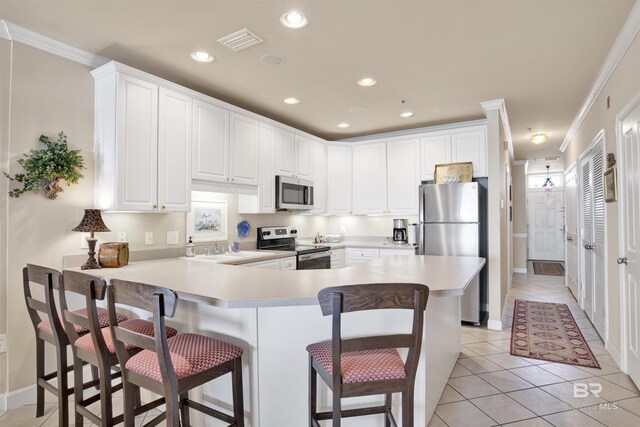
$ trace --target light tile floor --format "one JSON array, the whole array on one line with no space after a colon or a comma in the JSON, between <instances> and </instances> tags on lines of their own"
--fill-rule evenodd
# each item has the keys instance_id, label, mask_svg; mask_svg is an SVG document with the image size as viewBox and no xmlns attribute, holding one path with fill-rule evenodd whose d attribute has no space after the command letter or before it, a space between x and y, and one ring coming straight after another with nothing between
<instances>
[{"instance_id":1,"label":"light tile floor","mask_svg":"<svg viewBox=\"0 0 640 427\"><path fill-rule=\"evenodd\" d=\"M509 294L503 324L503 331L494 331L479 327L463 326L462 337L463 349L429 427L478 427L504 425L515 427L588 427L593 426L640 427L640 392L626 374L621 373L586 316L579 308L571 293L564 285L564 277L516 274ZM515 298L568 304L580 328L603 369L579 368L574 366L518 357L509 355L513 305ZM47 404L45 416L35 420L35 405L29 405L0 414L0 427L57 426L57 410L55 404ZM599 398L573 398L573 386L575 382L600 383L603 388ZM116 393L114 397L115 412L120 413L122 405L122 393ZM154 415L139 416L135 425L150 421Z\"/></svg>"},{"instance_id":2,"label":"light tile floor","mask_svg":"<svg viewBox=\"0 0 640 427\"><path fill-rule=\"evenodd\" d=\"M572 294L564 284L564 277L535 275L531 274L514 274L513 285L508 295L502 331L493 331L482 327L462 326L462 338L463 349L429 427L476 427L501 425L517 427L540 427L545 426L568 427L581 426L640 427L640 392L626 374L622 373L605 349L602 341L585 314L579 308ZM567 304L602 368L579 368L575 366L518 357L509 354L514 299L543 301ZM599 397L574 398L574 383L599 383L603 387Z\"/></svg>"}]
</instances>

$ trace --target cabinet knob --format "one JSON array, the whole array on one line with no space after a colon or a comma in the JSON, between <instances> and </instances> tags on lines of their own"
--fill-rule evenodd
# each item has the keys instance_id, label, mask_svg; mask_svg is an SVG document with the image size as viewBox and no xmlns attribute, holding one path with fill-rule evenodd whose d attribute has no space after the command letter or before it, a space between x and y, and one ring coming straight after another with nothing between
<instances>
[{"instance_id":1,"label":"cabinet knob","mask_svg":"<svg viewBox=\"0 0 640 427\"><path fill-rule=\"evenodd\" d=\"M232 178L231 177L231 181L234 181L236 179Z\"/></svg>"},{"instance_id":2,"label":"cabinet knob","mask_svg":"<svg viewBox=\"0 0 640 427\"><path fill-rule=\"evenodd\" d=\"M227 176L226 180L229 181L230 180Z\"/></svg>"},{"instance_id":3,"label":"cabinet knob","mask_svg":"<svg viewBox=\"0 0 640 427\"><path fill-rule=\"evenodd\" d=\"M157 205L155 204L151 207L153 207L153 209L157 209Z\"/></svg>"},{"instance_id":4,"label":"cabinet knob","mask_svg":"<svg viewBox=\"0 0 640 427\"><path fill-rule=\"evenodd\" d=\"M161 205L163 206L160 208L165 209L166 208L165 205Z\"/></svg>"}]
</instances>

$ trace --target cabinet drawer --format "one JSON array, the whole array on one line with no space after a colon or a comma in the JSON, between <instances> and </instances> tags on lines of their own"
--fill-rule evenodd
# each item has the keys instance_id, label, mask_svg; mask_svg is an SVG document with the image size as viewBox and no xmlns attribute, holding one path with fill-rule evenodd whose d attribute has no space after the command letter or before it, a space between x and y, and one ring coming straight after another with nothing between
<instances>
[{"instance_id":1,"label":"cabinet drawer","mask_svg":"<svg viewBox=\"0 0 640 427\"><path fill-rule=\"evenodd\" d=\"M242 264L243 267L250 267L257 268L272 269L279 270L280 268L280 260L278 259L274 259L276 260L271 260L254 262L250 263Z\"/></svg>"},{"instance_id":2,"label":"cabinet drawer","mask_svg":"<svg viewBox=\"0 0 640 427\"><path fill-rule=\"evenodd\" d=\"M288 258L284 258L280 259L280 269L283 270L296 270L296 257L286 257Z\"/></svg>"},{"instance_id":3,"label":"cabinet drawer","mask_svg":"<svg viewBox=\"0 0 640 427\"><path fill-rule=\"evenodd\" d=\"M344 258L344 249L339 249L337 250L332 250L330 251L331 261L338 261Z\"/></svg>"},{"instance_id":4,"label":"cabinet drawer","mask_svg":"<svg viewBox=\"0 0 640 427\"><path fill-rule=\"evenodd\" d=\"M379 258L381 252L377 249L359 248L346 248L346 254L347 258L354 259L372 259Z\"/></svg>"}]
</instances>

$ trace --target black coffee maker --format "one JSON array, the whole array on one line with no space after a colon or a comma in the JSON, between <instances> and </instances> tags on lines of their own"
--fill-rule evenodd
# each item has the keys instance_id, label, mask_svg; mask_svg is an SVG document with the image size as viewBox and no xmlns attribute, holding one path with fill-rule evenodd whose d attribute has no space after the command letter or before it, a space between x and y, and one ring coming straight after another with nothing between
<instances>
[{"instance_id":1,"label":"black coffee maker","mask_svg":"<svg viewBox=\"0 0 640 427\"><path fill-rule=\"evenodd\" d=\"M393 227L393 242L397 244L407 244L408 240L407 236L408 220L406 219L394 219L393 222L394 226Z\"/></svg>"}]
</instances>

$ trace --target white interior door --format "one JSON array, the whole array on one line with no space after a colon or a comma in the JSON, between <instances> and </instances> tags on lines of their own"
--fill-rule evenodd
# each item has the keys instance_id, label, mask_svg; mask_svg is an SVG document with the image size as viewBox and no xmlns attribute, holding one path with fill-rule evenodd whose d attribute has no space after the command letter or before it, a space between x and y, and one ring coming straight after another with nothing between
<instances>
[{"instance_id":1,"label":"white interior door","mask_svg":"<svg viewBox=\"0 0 640 427\"><path fill-rule=\"evenodd\" d=\"M576 299L579 300L579 279L578 256L579 252L578 247L578 208L577 177L577 171L574 167L565 177L565 225L566 247L566 283Z\"/></svg>"},{"instance_id":2,"label":"white interior door","mask_svg":"<svg viewBox=\"0 0 640 427\"><path fill-rule=\"evenodd\" d=\"M621 214L620 219L621 257L626 257L626 264L624 258L618 259L622 268L621 275L623 298L625 302L623 327L624 341L623 356L628 373L637 385L640 385L640 246L640 106L636 106L634 110L622 121L621 139L618 152L618 158L621 163L620 168L620 204Z\"/></svg>"},{"instance_id":3,"label":"white interior door","mask_svg":"<svg viewBox=\"0 0 640 427\"><path fill-rule=\"evenodd\" d=\"M541 189L529 189L528 193L529 259L535 260L564 261L563 228L562 212L564 200L563 191L558 190L548 193Z\"/></svg>"}]
</instances>

